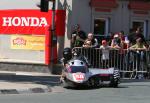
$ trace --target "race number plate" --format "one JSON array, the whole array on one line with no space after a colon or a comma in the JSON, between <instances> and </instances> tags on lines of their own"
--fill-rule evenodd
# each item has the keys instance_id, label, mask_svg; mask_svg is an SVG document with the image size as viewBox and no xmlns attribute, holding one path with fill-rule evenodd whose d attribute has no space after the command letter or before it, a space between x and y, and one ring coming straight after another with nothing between
<instances>
[{"instance_id":1,"label":"race number plate","mask_svg":"<svg viewBox=\"0 0 150 103\"><path fill-rule=\"evenodd\" d=\"M77 73L73 74L74 79L77 81L83 81L84 79L84 74L82 73Z\"/></svg>"}]
</instances>

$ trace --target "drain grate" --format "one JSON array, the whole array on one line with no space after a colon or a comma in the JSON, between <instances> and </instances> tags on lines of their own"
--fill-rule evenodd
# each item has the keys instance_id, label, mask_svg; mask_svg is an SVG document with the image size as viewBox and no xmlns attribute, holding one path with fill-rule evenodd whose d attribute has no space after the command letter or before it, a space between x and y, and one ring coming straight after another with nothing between
<instances>
[{"instance_id":1,"label":"drain grate","mask_svg":"<svg viewBox=\"0 0 150 103\"><path fill-rule=\"evenodd\" d=\"M1 94L19 94L17 90L15 89L12 89L8 90L0 90Z\"/></svg>"},{"instance_id":2,"label":"drain grate","mask_svg":"<svg viewBox=\"0 0 150 103\"><path fill-rule=\"evenodd\" d=\"M45 91L41 88L34 88L29 90L33 91L31 92L34 93L44 93Z\"/></svg>"}]
</instances>

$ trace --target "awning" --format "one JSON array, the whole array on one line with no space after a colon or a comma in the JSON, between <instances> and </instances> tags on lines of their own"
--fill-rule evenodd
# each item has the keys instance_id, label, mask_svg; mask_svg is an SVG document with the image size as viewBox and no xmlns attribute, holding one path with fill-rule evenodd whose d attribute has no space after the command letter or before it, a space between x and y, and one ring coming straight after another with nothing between
<instances>
[{"instance_id":1,"label":"awning","mask_svg":"<svg viewBox=\"0 0 150 103\"><path fill-rule=\"evenodd\" d=\"M150 2L138 1L130 1L129 4L129 9L138 10L149 11L150 9Z\"/></svg>"},{"instance_id":2,"label":"awning","mask_svg":"<svg viewBox=\"0 0 150 103\"><path fill-rule=\"evenodd\" d=\"M116 8L118 5L116 0L91 0L90 3L91 7L100 8L111 8L109 9L113 8Z\"/></svg>"}]
</instances>

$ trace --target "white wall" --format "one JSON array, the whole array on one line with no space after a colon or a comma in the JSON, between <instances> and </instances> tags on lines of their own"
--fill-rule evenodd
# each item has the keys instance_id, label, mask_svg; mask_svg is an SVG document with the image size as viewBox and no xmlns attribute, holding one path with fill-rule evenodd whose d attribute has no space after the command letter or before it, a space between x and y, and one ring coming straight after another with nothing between
<instances>
[{"instance_id":1,"label":"white wall","mask_svg":"<svg viewBox=\"0 0 150 103\"><path fill-rule=\"evenodd\" d=\"M11 49L10 44L10 35L2 34L0 34L0 61L9 62L18 62L35 63L40 63L44 64L45 60L45 51L40 51L24 50L17 50ZM6 10L10 9L8 10L14 9L12 10L17 9L40 9L35 5L41 1L39 0L0 0L0 10Z\"/></svg>"},{"instance_id":2,"label":"white wall","mask_svg":"<svg viewBox=\"0 0 150 103\"><path fill-rule=\"evenodd\" d=\"M40 0L0 0L0 9L27 9L31 8L38 9L36 6L36 3L40 2Z\"/></svg>"}]
</instances>

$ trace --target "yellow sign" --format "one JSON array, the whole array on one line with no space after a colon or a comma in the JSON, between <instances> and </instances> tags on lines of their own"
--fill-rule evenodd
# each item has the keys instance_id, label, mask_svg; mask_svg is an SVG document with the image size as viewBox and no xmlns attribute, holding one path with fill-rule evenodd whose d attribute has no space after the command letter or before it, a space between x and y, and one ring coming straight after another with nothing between
<instances>
[{"instance_id":1,"label":"yellow sign","mask_svg":"<svg viewBox=\"0 0 150 103\"><path fill-rule=\"evenodd\" d=\"M41 36L29 35L12 35L11 38L11 49L21 49L36 50L45 50L45 36Z\"/></svg>"}]
</instances>

